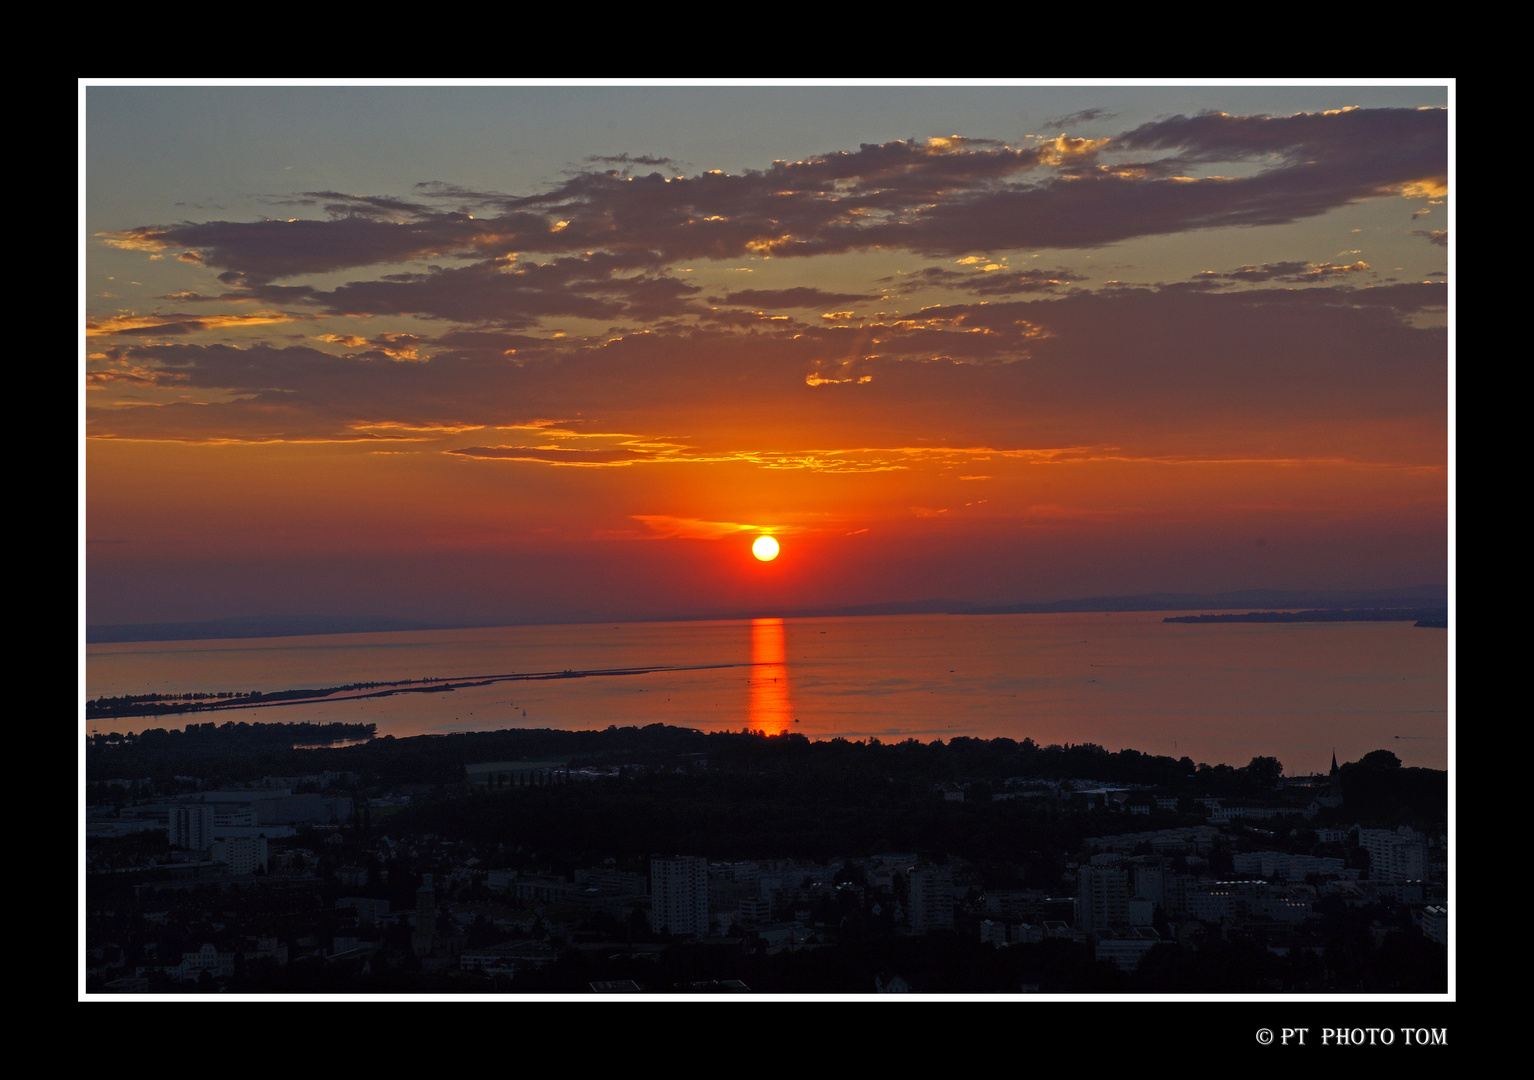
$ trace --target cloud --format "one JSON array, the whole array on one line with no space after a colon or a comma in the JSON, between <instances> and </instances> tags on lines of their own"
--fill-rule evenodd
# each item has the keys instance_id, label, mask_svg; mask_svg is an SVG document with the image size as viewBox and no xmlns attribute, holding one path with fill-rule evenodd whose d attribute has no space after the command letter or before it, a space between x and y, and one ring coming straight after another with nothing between
<instances>
[{"instance_id":1,"label":"cloud","mask_svg":"<svg viewBox=\"0 0 1534 1080\"><path fill-rule=\"evenodd\" d=\"M896 282L891 291L899 296L927 288L940 287L963 290L977 295L998 296L1053 292L1067 284L1087 280L1084 276L1067 270L1014 269L1005 266L979 270L955 271L940 267L928 267L896 277L880 278L880 282Z\"/></svg>"},{"instance_id":2,"label":"cloud","mask_svg":"<svg viewBox=\"0 0 1534 1080\"><path fill-rule=\"evenodd\" d=\"M1205 112L1191 118L1183 115L1144 124L1117 137L1116 145L1126 149L1180 150L1179 160L1213 162L1276 156L1288 166L1321 167L1327 174L1339 169L1354 174L1356 180L1391 189L1445 175L1447 159L1447 109L1377 109L1349 108L1276 117L1264 115L1237 116L1220 112Z\"/></svg>"},{"instance_id":3,"label":"cloud","mask_svg":"<svg viewBox=\"0 0 1534 1080\"><path fill-rule=\"evenodd\" d=\"M937 256L1044 247L1089 248L1127 239L1209 228L1291 222L1366 198L1439 191L1448 166L1444 110L1354 109L1287 117L1206 115L1160 120L1108 139L1059 137L1020 147L964 136L870 144L729 175L716 169L693 175L632 174L627 170L583 168L543 191L517 197L428 184L417 199L327 191L306 193L329 217L146 225L99 235L109 244L136 251L192 251L234 285L251 289L302 276L428 260L468 262L465 279L448 268L400 281L355 282L320 297L333 308L407 311L514 324L558 309L485 277L510 254L555 256L549 266L586 261L591 286L560 285L594 306L650 309L631 293L643 284L675 305L677 287L659 269L677 260L732 259L751 254L791 257L881 249ZM1191 176L1187 171L1219 162L1265 165L1246 176ZM481 296L478 310L436 293L495 287L516 295ZM649 167L661 160L618 156L612 162ZM643 272L626 287L615 275L619 269ZM482 310L509 304L514 313L504 318ZM442 209L447 198L462 208Z\"/></svg>"},{"instance_id":4,"label":"cloud","mask_svg":"<svg viewBox=\"0 0 1534 1080\"><path fill-rule=\"evenodd\" d=\"M1089 160L1112 141L1108 138L1088 139L1068 136L1063 134L1051 140L1046 140L1038 144L1035 149L1039 152L1041 161L1046 164L1061 165Z\"/></svg>"},{"instance_id":5,"label":"cloud","mask_svg":"<svg viewBox=\"0 0 1534 1080\"><path fill-rule=\"evenodd\" d=\"M782 531L778 530L762 530L759 526L729 522L717 522L663 515L630 515L633 519L641 522L654 533L656 538L719 539L749 531Z\"/></svg>"},{"instance_id":6,"label":"cloud","mask_svg":"<svg viewBox=\"0 0 1534 1080\"><path fill-rule=\"evenodd\" d=\"M135 335L180 335L197 332L302 321L313 317L277 311L269 311L242 315L199 315L160 313L141 315L128 314L86 320L87 337Z\"/></svg>"},{"instance_id":7,"label":"cloud","mask_svg":"<svg viewBox=\"0 0 1534 1080\"><path fill-rule=\"evenodd\" d=\"M672 167L676 164L672 158L662 156L634 155L624 153L615 155L591 155L584 159L588 162L602 164L631 166L636 165L650 167L659 166Z\"/></svg>"},{"instance_id":8,"label":"cloud","mask_svg":"<svg viewBox=\"0 0 1534 1080\"><path fill-rule=\"evenodd\" d=\"M410 334L383 332L369 339L353 334L317 334L315 340L341 345L349 349L374 351L398 360L416 360L421 357L417 347L428 339Z\"/></svg>"},{"instance_id":9,"label":"cloud","mask_svg":"<svg viewBox=\"0 0 1534 1080\"><path fill-rule=\"evenodd\" d=\"M383 280L350 282L328 292L312 292L311 301L334 315L416 315L465 323L487 323L515 329L534 326L551 317L575 317L608 321L623 318L645 321L684 314L693 309L687 300L701 288L663 274L618 275L625 267L620 259L595 255L555 259L547 264L498 259L455 268L434 267L425 272L394 274Z\"/></svg>"},{"instance_id":10,"label":"cloud","mask_svg":"<svg viewBox=\"0 0 1534 1080\"><path fill-rule=\"evenodd\" d=\"M722 302L768 309L806 309L827 308L835 305L880 299L877 294L839 293L828 292L814 287L801 286L785 289L745 289L726 293Z\"/></svg>"},{"instance_id":11,"label":"cloud","mask_svg":"<svg viewBox=\"0 0 1534 1080\"><path fill-rule=\"evenodd\" d=\"M1392 284L1363 288L1323 283L1301 289L1272 282L1216 292L1143 287L935 306L846 326L762 323L741 329L680 324L602 339L540 338L508 331L458 329L409 341L415 361L382 350L404 344L370 335L341 354L311 346L117 340L88 363L95 386L176 395L176 400L105 401L88 409L87 434L94 438L222 442L356 442L366 433L426 440L450 459L556 468L730 467L833 476L953 468L958 475L995 474L999 463L1057 465L1119 445L1132 458L1179 453L1192 441L1238 450L1251 444L1297 457L1352 444L1366 432L1409 421L1419 432L1399 454L1436 443L1445 413L1445 331L1415 326L1410 316L1445 304L1442 284ZM522 431L503 441L455 434L478 428Z\"/></svg>"},{"instance_id":12,"label":"cloud","mask_svg":"<svg viewBox=\"0 0 1534 1080\"><path fill-rule=\"evenodd\" d=\"M1227 272L1205 271L1193 277L1194 281L1213 281L1226 280L1250 283L1273 281L1302 284L1316 283L1326 280L1355 274L1372 272L1370 265L1361 259L1351 264L1313 263L1291 261L1241 266Z\"/></svg>"},{"instance_id":13,"label":"cloud","mask_svg":"<svg viewBox=\"0 0 1534 1080\"><path fill-rule=\"evenodd\" d=\"M626 449L575 449L556 447L475 446L448 450L444 453L474 458L538 462L557 465L594 466L633 464L637 462L664 460L664 455Z\"/></svg>"},{"instance_id":14,"label":"cloud","mask_svg":"<svg viewBox=\"0 0 1534 1080\"><path fill-rule=\"evenodd\" d=\"M1118 115L1099 108L1088 108L1063 116L1047 120L1043 123L1049 128L1064 128L1092 122L1101 119L1111 119Z\"/></svg>"},{"instance_id":15,"label":"cloud","mask_svg":"<svg viewBox=\"0 0 1534 1080\"><path fill-rule=\"evenodd\" d=\"M1446 230L1413 230L1412 235L1425 237L1433 244L1440 247L1448 247L1448 234Z\"/></svg>"}]
</instances>

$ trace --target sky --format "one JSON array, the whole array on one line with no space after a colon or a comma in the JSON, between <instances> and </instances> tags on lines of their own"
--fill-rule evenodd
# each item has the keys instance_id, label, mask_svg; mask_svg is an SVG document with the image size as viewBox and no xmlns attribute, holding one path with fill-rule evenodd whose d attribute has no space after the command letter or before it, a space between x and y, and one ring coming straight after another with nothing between
<instances>
[{"instance_id":1,"label":"sky","mask_svg":"<svg viewBox=\"0 0 1534 1080\"><path fill-rule=\"evenodd\" d=\"M1448 583L1451 517L1450 84L1413 85L81 85L80 402L85 620L92 625L283 615L374 616L465 623L693 617L941 599L996 604L1171 591L1374 589ZM750 547L764 533L780 542L778 559L758 562Z\"/></svg>"}]
</instances>

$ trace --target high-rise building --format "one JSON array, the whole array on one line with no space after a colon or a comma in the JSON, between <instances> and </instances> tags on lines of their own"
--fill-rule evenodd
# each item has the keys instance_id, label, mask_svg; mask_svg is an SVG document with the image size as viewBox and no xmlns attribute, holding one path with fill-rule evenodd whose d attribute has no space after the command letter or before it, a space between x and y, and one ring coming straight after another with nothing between
<instances>
[{"instance_id":1,"label":"high-rise building","mask_svg":"<svg viewBox=\"0 0 1534 1080\"><path fill-rule=\"evenodd\" d=\"M421 885L415 893L416 908L414 929L412 935L412 950L417 957L425 957L431 954L436 945L436 929L437 905L432 874L425 874Z\"/></svg>"},{"instance_id":2,"label":"high-rise building","mask_svg":"<svg viewBox=\"0 0 1534 1080\"><path fill-rule=\"evenodd\" d=\"M1390 882L1421 880L1427 877L1426 846L1421 837L1408 827L1402 826L1394 831L1379 829L1359 829L1359 843L1370 855L1370 880Z\"/></svg>"},{"instance_id":3,"label":"high-rise building","mask_svg":"<svg viewBox=\"0 0 1534 1080\"><path fill-rule=\"evenodd\" d=\"M212 807L204 804L186 804L171 807L168 819L169 842L173 846L198 851L208 850L213 845L214 811Z\"/></svg>"},{"instance_id":4,"label":"high-rise building","mask_svg":"<svg viewBox=\"0 0 1534 1080\"><path fill-rule=\"evenodd\" d=\"M954 929L954 883L952 871L945 867L927 866L912 868L909 873L909 914L913 932L922 934L935 930Z\"/></svg>"},{"instance_id":5,"label":"high-rise building","mask_svg":"<svg viewBox=\"0 0 1534 1080\"><path fill-rule=\"evenodd\" d=\"M1129 921L1128 901L1129 897L1127 870L1105 867L1081 867L1079 871L1076 921L1077 929L1092 931L1116 925L1127 925Z\"/></svg>"},{"instance_id":6,"label":"high-rise building","mask_svg":"<svg viewBox=\"0 0 1534 1080\"><path fill-rule=\"evenodd\" d=\"M653 858L650 865L651 875L650 887L651 897L650 926L657 932L667 932L674 935L695 934L702 935L708 933L708 862L702 857L680 856L672 858Z\"/></svg>"}]
</instances>

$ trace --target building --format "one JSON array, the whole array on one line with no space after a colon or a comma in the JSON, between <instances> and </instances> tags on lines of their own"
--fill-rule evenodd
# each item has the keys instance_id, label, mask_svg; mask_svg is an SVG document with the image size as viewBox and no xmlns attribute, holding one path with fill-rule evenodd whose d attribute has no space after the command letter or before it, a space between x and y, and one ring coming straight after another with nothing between
<instances>
[{"instance_id":1,"label":"building","mask_svg":"<svg viewBox=\"0 0 1534 1080\"><path fill-rule=\"evenodd\" d=\"M266 836L247 836L222 837L212 842L212 861L228 864L231 874L239 876L254 874L258 868L264 872L268 869L269 851Z\"/></svg>"},{"instance_id":2,"label":"building","mask_svg":"<svg viewBox=\"0 0 1534 1080\"><path fill-rule=\"evenodd\" d=\"M706 935L709 927L708 912L708 862L700 857L680 856L672 858L655 858L651 860L650 888L651 898L650 924L653 930L678 935Z\"/></svg>"},{"instance_id":3,"label":"building","mask_svg":"<svg viewBox=\"0 0 1534 1080\"><path fill-rule=\"evenodd\" d=\"M909 914L913 933L924 934L934 930L950 930L954 928L954 880L952 871L945 867L912 867L909 876Z\"/></svg>"},{"instance_id":4,"label":"building","mask_svg":"<svg viewBox=\"0 0 1534 1080\"><path fill-rule=\"evenodd\" d=\"M205 972L216 978L227 978L234 974L235 952L219 952L213 944L204 944L200 951L183 953L181 965L165 969L174 977L188 981L195 981Z\"/></svg>"},{"instance_id":5,"label":"building","mask_svg":"<svg viewBox=\"0 0 1534 1080\"><path fill-rule=\"evenodd\" d=\"M390 900L361 897L343 897L336 901L336 908L351 908L356 910L359 922L371 925L381 922L390 914Z\"/></svg>"},{"instance_id":6,"label":"building","mask_svg":"<svg viewBox=\"0 0 1534 1080\"><path fill-rule=\"evenodd\" d=\"M1422 913L1421 926L1425 937L1439 944L1447 945L1448 939L1448 918L1446 906L1427 906Z\"/></svg>"},{"instance_id":7,"label":"building","mask_svg":"<svg viewBox=\"0 0 1534 1080\"><path fill-rule=\"evenodd\" d=\"M353 802L348 796L324 797L316 793L294 794L286 789L261 790L255 789L206 791L199 794L198 801L211 807L215 816L215 824L226 827L347 823L353 814Z\"/></svg>"},{"instance_id":8,"label":"building","mask_svg":"<svg viewBox=\"0 0 1534 1080\"><path fill-rule=\"evenodd\" d=\"M1129 875L1127 870L1101 866L1080 868L1078 872L1078 894L1076 902L1076 926L1078 930L1089 931L1129 924Z\"/></svg>"},{"instance_id":9,"label":"building","mask_svg":"<svg viewBox=\"0 0 1534 1080\"><path fill-rule=\"evenodd\" d=\"M763 923L771 921L771 904L768 898L758 895L742 895L738 902L738 909L741 921L751 923Z\"/></svg>"},{"instance_id":10,"label":"building","mask_svg":"<svg viewBox=\"0 0 1534 1080\"><path fill-rule=\"evenodd\" d=\"M415 893L416 908L414 929L412 935L412 950L417 957L428 957L437 945L436 937L437 907L435 891L432 874L425 874L423 878L423 883Z\"/></svg>"},{"instance_id":11,"label":"building","mask_svg":"<svg viewBox=\"0 0 1534 1080\"><path fill-rule=\"evenodd\" d=\"M1113 930L1104 929L1098 932L1094 948L1095 959L1110 961L1124 971L1131 971L1135 969L1148 951L1158 943L1160 939L1155 930L1147 925Z\"/></svg>"},{"instance_id":12,"label":"building","mask_svg":"<svg viewBox=\"0 0 1534 1080\"><path fill-rule=\"evenodd\" d=\"M1218 923L1225 919L1257 917L1296 925L1311 915L1310 893L1303 887L1287 887L1260 881L1209 881L1201 884L1187 893L1187 913L1203 922Z\"/></svg>"},{"instance_id":13,"label":"building","mask_svg":"<svg viewBox=\"0 0 1534 1080\"><path fill-rule=\"evenodd\" d=\"M1426 846L1422 838L1407 826L1401 826L1397 830L1371 829L1359 829L1359 843L1370 855L1369 879L1388 882L1419 880L1427 878Z\"/></svg>"},{"instance_id":14,"label":"building","mask_svg":"<svg viewBox=\"0 0 1534 1080\"><path fill-rule=\"evenodd\" d=\"M170 807L168 822L169 841L172 846L197 851L205 851L213 846L214 811L211 806L188 804Z\"/></svg>"}]
</instances>

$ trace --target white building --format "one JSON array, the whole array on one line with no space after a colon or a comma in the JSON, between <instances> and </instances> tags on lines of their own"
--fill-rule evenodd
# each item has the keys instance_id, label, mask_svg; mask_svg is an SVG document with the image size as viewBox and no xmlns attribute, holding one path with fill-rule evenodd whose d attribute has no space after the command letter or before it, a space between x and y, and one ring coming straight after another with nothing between
<instances>
[{"instance_id":1,"label":"white building","mask_svg":"<svg viewBox=\"0 0 1534 1080\"><path fill-rule=\"evenodd\" d=\"M1389 882L1419 880L1427 878L1426 846L1422 837L1405 825L1396 830L1359 829L1359 843L1370 855L1370 879Z\"/></svg>"},{"instance_id":2,"label":"white building","mask_svg":"<svg viewBox=\"0 0 1534 1080\"><path fill-rule=\"evenodd\" d=\"M651 897L650 926L657 932L666 932L676 935L706 935L709 929L708 910L708 862L702 857L679 856L674 858L651 859Z\"/></svg>"}]
</instances>

